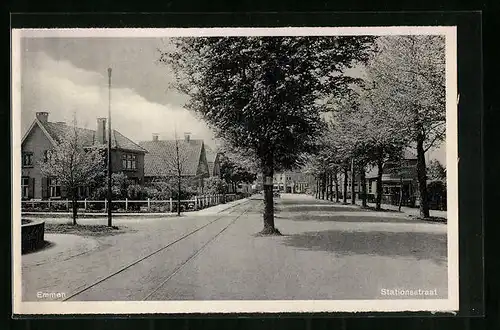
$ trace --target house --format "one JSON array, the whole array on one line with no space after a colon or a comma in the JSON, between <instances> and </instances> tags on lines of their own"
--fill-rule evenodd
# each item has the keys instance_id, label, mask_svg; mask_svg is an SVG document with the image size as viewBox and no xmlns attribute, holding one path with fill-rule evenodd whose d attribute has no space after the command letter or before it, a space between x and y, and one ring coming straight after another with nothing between
<instances>
[{"instance_id":1,"label":"house","mask_svg":"<svg viewBox=\"0 0 500 330\"><path fill-rule=\"evenodd\" d=\"M190 133L185 133L184 139L176 140L159 140L158 134L153 134L152 140L139 142L140 146L148 151L144 159L144 175L146 183L150 183L156 180L161 180L178 177L178 167L180 168L181 176L190 180L191 184L199 189L203 189L203 183L205 178L209 177L209 169L204 141L199 139L191 139Z\"/></svg>"},{"instance_id":2,"label":"house","mask_svg":"<svg viewBox=\"0 0 500 330\"><path fill-rule=\"evenodd\" d=\"M98 118L96 130L74 127L63 122L49 122L49 112L37 112L34 120L22 139L21 147L22 155L22 167L21 190L23 199L57 199L66 197L66 192L56 178L44 178L41 173L40 162L46 161L46 157L53 147L75 129L76 129L85 146L101 146L106 149L107 141L106 118ZM147 151L114 129L112 133L111 162L113 173L122 172L132 181L142 185L144 178L144 156ZM88 189L81 189L79 194L82 198L89 194Z\"/></svg>"},{"instance_id":3,"label":"house","mask_svg":"<svg viewBox=\"0 0 500 330\"><path fill-rule=\"evenodd\" d=\"M285 171L285 172L274 173L273 182L274 188L279 190L285 193L306 193L309 189L309 182L308 175L299 171Z\"/></svg>"},{"instance_id":4,"label":"house","mask_svg":"<svg viewBox=\"0 0 500 330\"><path fill-rule=\"evenodd\" d=\"M415 206L418 201L418 186L416 172L417 158L415 154L409 150L405 150L403 157L400 162L386 162L383 167L382 182L382 203L398 205L400 197L400 191L402 188L402 205L409 206ZM377 168L372 168L366 173L367 189L367 194L369 199L375 199L377 188ZM360 185L358 179L355 188L356 194L360 194ZM350 181L348 189L350 192Z\"/></svg>"}]
</instances>

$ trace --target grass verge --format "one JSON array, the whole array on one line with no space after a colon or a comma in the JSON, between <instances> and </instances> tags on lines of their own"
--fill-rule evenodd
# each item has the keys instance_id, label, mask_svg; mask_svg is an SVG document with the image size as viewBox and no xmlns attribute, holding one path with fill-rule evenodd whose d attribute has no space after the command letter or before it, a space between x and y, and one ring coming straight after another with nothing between
<instances>
[{"instance_id":1,"label":"grass verge","mask_svg":"<svg viewBox=\"0 0 500 330\"><path fill-rule=\"evenodd\" d=\"M109 227L106 225L82 225L78 224L74 225L69 223L65 224L53 224L45 223L45 232L55 234L70 234L84 236L108 236L120 234L131 231L124 227L119 227L115 226Z\"/></svg>"}]
</instances>

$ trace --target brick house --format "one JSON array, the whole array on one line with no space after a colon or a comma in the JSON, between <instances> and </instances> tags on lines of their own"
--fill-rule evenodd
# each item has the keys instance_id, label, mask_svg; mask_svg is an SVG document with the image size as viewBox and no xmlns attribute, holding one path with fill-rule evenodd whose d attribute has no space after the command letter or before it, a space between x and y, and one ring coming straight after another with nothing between
<instances>
[{"instance_id":1,"label":"brick house","mask_svg":"<svg viewBox=\"0 0 500 330\"><path fill-rule=\"evenodd\" d=\"M57 199L67 197L65 189L59 184L57 179L42 177L40 163L45 160L49 151L71 131L75 128L63 122L48 122L49 112L37 112L36 117L22 139L21 149L22 153L22 167L21 190L23 199ZM144 156L147 151L114 129L112 135L111 163L113 173L122 172L132 181L142 185L144 181ZM96 130L81 128L76 128L80 138L84 140L84 145L107 147L107 141L106 118L98 118ZM80 197L85 197L89 194L89 190L84 188L79 191Z\"/></svg>"},{"instance_id":2,"label":"brick house","mask_svg":"<svg viewBox=\"0 0 500 330\"><path fill-rule=\"evenodd\" d=\"M144 176L146 184L158 180L177 178L177 172L176 165L177 159L176 140L159 140L158 134L153 134L153 139L149 141L142 141L138 144L147 151L144 160ZM184 139L177 140L179 151L179 160L182 177L189 180L191 185L201 190L203 189L204 179L210 177L204 141L199 139L191 139L190 134L186 132Z\"/></svg>"}]
</instances>

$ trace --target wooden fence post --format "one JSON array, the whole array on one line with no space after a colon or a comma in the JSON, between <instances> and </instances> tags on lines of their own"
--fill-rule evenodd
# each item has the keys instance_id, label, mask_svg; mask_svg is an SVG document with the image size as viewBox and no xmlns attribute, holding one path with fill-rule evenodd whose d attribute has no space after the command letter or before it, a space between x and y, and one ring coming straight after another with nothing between
<instances>
[{"instance_id":1,"label":"wooden fence post","mask_svg":"<svg viewBox=\"0 0 500 330\"><path fill-rule=\"evenodd\" d=\"M106 213L107 211L107 199L105 199L104 202L104 209Z\"/></svg>"},{"instance_id":2,"label":"wooden fence post","mask_svg":"<svg viewBox=\"0 0 500 330\"><path fill-rule=\"evenodd\" d=\"M169 203L170 207L168 208L170 208L170 212L172 212L173 211L172 198L170 198Z\"/></svg>"},{"instance_id":3,"label":"wooden fence post","mask_svg":"<svg viewBox=\"0 0 500 330\"><path fill-rule=\"evenodd\" d=\"M87 208L87 200L85 197L84 204L84 210L88 209Z\"/></svg>"},{"instance_id":4,"label":"wooden fence post","mask_svg":"<svg viewBox=\"0 0 500 330\"><path fill-rule=\"evenodd\" d=\"M147 206L149 212L150 209L150 198L148 197L147 202Z\"/></svg>"},{"instance_id":5,"label":"wooden fence post","mask_svg":"<svg viewBox=\"0 0 500 330\"><path fill-rule=\"evenodd\" d=\"M127 212L128 208L128 198L125 198L125 209Z\"/></svg>"},{"instance_id":6,"label":"wooden fence post","mask_svg":"<svg viewBox=\"0 0 500 330\"><path fill-rule=\"evenodd\" d=\"M197 210L198 208L198 202L196 194L194 197L194 202L195 206L194 204L194 209Z\"/></svg>"},{"instance_id":7,"label":"wooden fence post","mask_svg":"<svg viewBox=\"0 0 500 330\"><path fill-rule=\"evenodd\" d=\"M66 199L66 208L69 212L69 201L70 200Z\"/></svg>"}]
</instances>

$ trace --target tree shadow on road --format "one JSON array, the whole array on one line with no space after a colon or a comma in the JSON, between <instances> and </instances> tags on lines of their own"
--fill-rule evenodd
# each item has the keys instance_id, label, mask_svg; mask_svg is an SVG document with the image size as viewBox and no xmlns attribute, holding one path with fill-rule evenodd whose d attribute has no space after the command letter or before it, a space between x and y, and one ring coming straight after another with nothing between
<instances>
[{"instance_id":1,"label":"tree shadow on road","mask_svg":"<svg viewBox=\"0 0 500 330\"><path fill-rule=\"evenodd\" d=\"M283 211L290 212L370 212L370 210L349 206L343 206L323 204L318 205L313 205L287 206L281 205L277 206Z\"/></svg>"},{"instance_id":2,"label":"tree shadow on road","mask_svg":"<svg viewBox=\"0 0 500 330\"><path fill-rule=\"evenodd\" d=\"M375 214L371 216L349 215L338 215L326 213L322 214L315 214L309 213L297 215L284 213L281 219L285 220L298 221L306 222L306 221L329 222L373 223L390 223L413 224L427 223L431 224L442 225L442 224L435 222L428 222L421 220L413 218L400 216L401 217L382 216L378 214Z\"/></svg>"},{"instance_id":3,"label":"tree shadow on road","mask_svg":"<svg viewBox=\"0 0 500 330\"><path fill-rule=\"evenodd\" d=\"M347 256L360 254L367 255L374 255L390 257L413 257L419 260L428 259L440 265L447 265L447 236L445 234L410 232L387 232L381 231L359 232L350 232L338 230L328 230L326 231L306 232L299 234L287 236L283 239L284 244L298 248L319 251L325 251Z\"/></svg>"},{"instance_id":4,"label":"tree shadow on road","mask_svg":"<svg viewBox=\"0 0 500 330\"><path fill-rule=\"evenodd\" d=\"M326 200L318 199L306 199L298 201L293 199L287 200L289 199L281 199L279 204L288 205L298 205L296 204L305 205L309 205L313 206L318 205L325 205L350 207L355 207L355 205L351 205L350 203L346 204L341 203L343 202L338 202Z\"/></svg>"}]
</instances>

